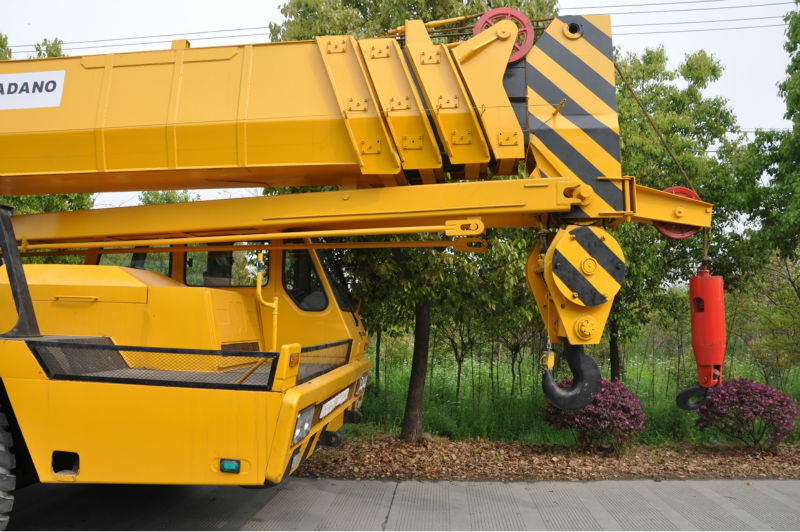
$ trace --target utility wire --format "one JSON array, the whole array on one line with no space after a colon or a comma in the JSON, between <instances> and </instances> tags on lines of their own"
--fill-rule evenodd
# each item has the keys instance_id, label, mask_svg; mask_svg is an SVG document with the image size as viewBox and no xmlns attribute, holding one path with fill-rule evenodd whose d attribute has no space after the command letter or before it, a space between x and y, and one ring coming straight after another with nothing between
<instances>
[{"instance_id":1,"label":"utility wire","mask_svg":"<svg viewBox=\"0 0 800 532\"><path fill-rule=\"evenodd\" d=\"M116 41L134 40L160 38L193 35L201 35L211 33L233 32L261 30L268 29L268 26L257 26L259 27L240 28L213 30L167 34L153 35L132 37L110 38L81 41L62 42L62 45L86 44ZM8 46L12 48L35 47L35 44L30 44L26 45L16 45Z\"/></svg>"},{"instance_id":2,"label":"utility wire","mask_svg":"<svg viewBox=\"0 0 800 532\"><path fill-rule=\"evenodd\" d=\"M752 17L727 19L692 21L663 22L628 24L614 24L613 28L626 27L655 26L668 25L691 24L706 24L726 22L736 22L760 20L773 19L783 19L785 15L774 15L776 16Z\"/></svg>"},{"instance_id":3,"label":"utility wire","mask_svg":"<svg viewBox=\"0 0 800 532\"><path fill-rule=\"evenodd\" d=\"M631 32L615 33L614 36L637 35L664 34L671 33L705 32L715 31L732 30L753 29L762 28L785 27L785 23L781 24L748 26L731 27L721 28L702 28L682 30L647 31L643 32Z\"/></svg>"},{"instance_id":4,"label":"utility wire","mask_svg":"<svg viewBox=\"0 0 800 532\"><path fill-rule=\"evenodd\" d=\"M267 30L269 26L224 29L131 37L109 38L81 41L61 42L64 50L79 50L83 49L156 44L171 42L166 40L87 46L70 46L78 44L106 43L116 41L127 41L174 37L182 37L215 33L226 33L259 30ZM728 9L794 4L793 0L783 2L717 7L685 8L669 10L624 12L611 13L615 15L660 13ZM702 21L672 22L629 24L615 24L614 27L648 26L665 25L710 23L781 18L781 14L771 17L756 17ZM692 4L725 1L730 0L704 0L692 1L682 0L682 1L658 3L598 6L588 6L581 8L562 8L566 9L601 9L619 7L655 6L681 4ZM259 36L265 33L245 34L236 33L231 35L204 37L194 37L193 40L209 40L214 39ZM27 44L25 45L12 45L8 47L21 52L32 52L37 44ZM673 31L628 33L620 33L616 35L628 35L652 33L674 33L696 31L710 31L708 30L677 30ZM722 28L717 29L746 29L771 26L749 26L748 27Z\"/></svg>"},{"instance_id":5,"label":"utility wire","mask_svg":"<svg viewBox=\"0 0 800 532\"><path fill-rule=\"evenodd\" d=\"M662 31L652 30L641 32L615 32L614 36L659 34L682 33L690 32L751 29L779 27L787 25L783 23L781 24L729 27L725 28L702 28L682 30L664 30ZM162 44L172 42L169 40L159 40L157 41L150 41L96 45L82 46L68 46L61 49L64 51L71 51L75 50L109 48L127 46L136 46ZM240 34L204 37L195 37L191 41L197 41L227 38L237 38L244 37L263 36L264 32L259 33ZM650 24L625 24L615 25L614 27L648 26L674 24L681 24L679 23L654 23ZM686 22L688 24L724 22L726 20L719 20L715 21L708 21ZM781 17L762 17L750 19L740 19L743 20L759 20L763 18L782 18ZM18 46L10 47L19 52L29 52L33 50L19 50ZM178 37L190 35L193 33L166 35ZM105 39L96 41L96 42L106 42L114 39ZM741 20L739 19L729 19L728 21ZM83 41L86 42L95 42L95 41ZM222 31L231 31L229 30L219 30Z\"/></svg>"},{"instance_id":6,"label":"utility wire","mask_svg":"<svg viewBox=\"0 0 800 532\"><path fill-rule=\"evenodd\" d=\"M729 0L680 0L680 1L634 4L622 4L599 6L594 5L590 6L566 7L560 7L559 10L571 9L574 10L599 9L627 7L655 7L665 5L690 4L709 3L715 2L730 1Z\"/></svg>"},{"instance_id":7,"label":"utility wire","mask_svg":"<svg viewBox=\"0 0 800 532\"><path fill-rule=\"evenodd\" d=\"M694 11L699 11L746 8L751 8L781 5L795 4L795 1L785 1L781 2L774 2L770 3L754 4L731 6L709 7L672 9L662 10L638 11L634 11L610 13L608 14L613 15L646 14L665 13L676 13Z\"/></svg>"},{"instance_id":8,"label":"utility wire","mask_svg":"<svg viewBox=\"0 0 800 532\"><path fill-rule=\"evenodd\" d=\"M158 44L168 43L172 40L160 40L158 41L153 41L129 43L110 44L100 45L94 45L75 47L66 47L62 48L63 51L67 51L87 49L93 49L126 46L134 46ZM192 41L208 40L228 38L263 36L266 33L262 32L260 33L242 34L206 37L197 37L192 39Z\"/></svg>"}]
</instances>

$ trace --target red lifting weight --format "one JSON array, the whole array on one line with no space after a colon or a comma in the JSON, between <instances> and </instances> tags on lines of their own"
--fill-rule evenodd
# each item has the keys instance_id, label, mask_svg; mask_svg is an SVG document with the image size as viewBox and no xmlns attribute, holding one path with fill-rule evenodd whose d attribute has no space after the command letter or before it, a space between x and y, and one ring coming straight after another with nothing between
<instances>
[{"instance_id":1,"label":"red lifting weight","mask_svg":"<svg viewBox=\"0 0 800 532\"><path fill-rule=\"evenodd\" d=\"M715 386L721 383L721 372L726 350L726 334L723 280L722 276L711 276L708 270L702 268L690 281L692 343L698 370L699 384L705 388Z\"/></svg>"}]
</instances>

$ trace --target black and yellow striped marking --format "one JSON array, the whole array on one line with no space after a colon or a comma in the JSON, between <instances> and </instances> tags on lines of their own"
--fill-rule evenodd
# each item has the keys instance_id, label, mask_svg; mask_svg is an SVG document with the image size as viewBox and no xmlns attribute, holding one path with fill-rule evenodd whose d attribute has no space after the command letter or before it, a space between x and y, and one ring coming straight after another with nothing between
<instances>
[{"instance_id":1,"label":"black and yellow striped marking","mask_svg":"<svg viewBox=\"0 0 800 532\"><path fill-rule=\"evenodd\" d=\"M620 288L625 276L625 267L624 256L618 243L603 228L583 226L568 226L565 234L555 241L551 261L551 267L556 287L570 301L583 306L596 306L610 301Z\"/></svg>"},{"instance_id":2,"label":"black and yellow striped marking","mask_svg":"<svg viewBox=\"0 0 800 532\"><path fill-rule=\"evenodd\" d=\"M598 178L621 176L619 131L616 103L615 76L611 35L610 16L564 16L554 19L526 57L526 77L528 88L528 106L531 141L540 175L575 177L591 187L598 197L582 207L575 206L569 214L571 218L599 217L611 212L624 210L624 201L621 186L616 182Z\"/></svg>"}]
</instances>

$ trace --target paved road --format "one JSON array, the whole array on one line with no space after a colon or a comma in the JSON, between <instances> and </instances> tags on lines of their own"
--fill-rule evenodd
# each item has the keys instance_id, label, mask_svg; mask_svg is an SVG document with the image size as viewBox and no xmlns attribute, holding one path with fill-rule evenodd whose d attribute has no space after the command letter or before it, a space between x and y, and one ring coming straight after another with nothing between
<instances>
[{"instance_id":1,"label":"paved road","mask_svg":"<svg viewBox=\"0 0 800 532\"><path fill-rule=\"evenodd\" d=\"M639 530L800 530L800 481L634 481L560 482L472 482L358 481L291 479L281 488L257 490L234 487L102 486L36 485L18 491L10 529L64 529L253 530L389 530L606 529Z\"/></svg>"}]
</instances>

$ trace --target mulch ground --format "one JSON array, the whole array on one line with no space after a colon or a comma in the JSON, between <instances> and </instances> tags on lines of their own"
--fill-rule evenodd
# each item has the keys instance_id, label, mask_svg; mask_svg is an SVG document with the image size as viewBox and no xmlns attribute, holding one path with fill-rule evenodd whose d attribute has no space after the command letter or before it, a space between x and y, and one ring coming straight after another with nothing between
<instances>
[{"instance_id":1,"label":"mulch ground","mask_svg":"<svg viewBox=\"0 0 800 532\"><path fill-rule=\"evenodd\" d=\"M353 479L453 480L564 480L571 481L617 479L698 479L702 478L757 479L763 478L800 479L800 443L783 445L777 454L757 453L738 447L703 447L691 445L675 448L648 446L635 446L627 456L618 458L608 453L587 453L575 448L480 440L456 441L434 438L414 444L405 443L396 438L346 439L339 448L319 448L299 469L296 476Z\"/></svg>"}]
</instances>

